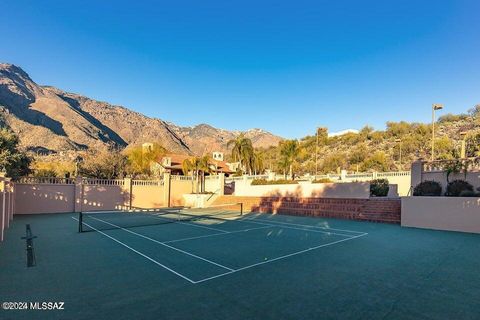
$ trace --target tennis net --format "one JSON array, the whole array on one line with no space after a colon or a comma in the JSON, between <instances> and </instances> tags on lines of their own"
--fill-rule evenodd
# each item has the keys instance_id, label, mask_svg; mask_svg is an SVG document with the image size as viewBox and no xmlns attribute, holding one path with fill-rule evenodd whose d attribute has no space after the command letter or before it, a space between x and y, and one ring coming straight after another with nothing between
<instances>
[{"instance_id":1,"label":"tennis net","mask_svg":"<svg viewBox=\"0 0 480 320\"><path fill-rule=\"evenodd\" d=\"M243 203L235 203L229 204L216 205L204 208L193 208L181 207L167 208L145 209L119 210L115 211L87 211L79 213L79 223L78 228L79 232L84 232L139 227L175 223L189 222L193 223L196 221L209 219L212 220L228 220L243 215Z\"/></svg>"}]
</instances>

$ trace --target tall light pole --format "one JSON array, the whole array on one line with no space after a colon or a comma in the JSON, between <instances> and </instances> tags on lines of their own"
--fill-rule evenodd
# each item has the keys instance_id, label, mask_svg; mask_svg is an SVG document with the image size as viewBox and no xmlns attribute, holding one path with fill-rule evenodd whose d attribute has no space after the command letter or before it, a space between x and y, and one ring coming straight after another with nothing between
<instances>
[{"instance_id":1,"label":"tall light pole","mask_svg":"<svg viewBox=\"0 0 480 320\"><path fill-rule=\"evenodd\" d=\"M399 156L400 168L402 165L402 140L400 139L396 139L395 142L399 143Z\"/></svg>"},{"instance_id":2,"label":"tall light pole","mask_svg":"<svg viewBox=\"0 0 480 320\"><path fill-rule=\"evenodd\" d=\"M462 138L461 145L461 153L460 158L462 159L466 158L466 142L467 132L463 131L459 133L460 134Z\"/></svg>"},{"instance_id":3,"label":"tall light pole","mask_svg":"<svg viewBox=\"0 0 480 320\"><path fill-rule=\"evenodd\" d=\"M433 104L432 107L432 143L431 158L432 162L435 158L434 153L435 135L435 111L443 109L443 105L441 104Z\"/></svg>"}]
</instances>

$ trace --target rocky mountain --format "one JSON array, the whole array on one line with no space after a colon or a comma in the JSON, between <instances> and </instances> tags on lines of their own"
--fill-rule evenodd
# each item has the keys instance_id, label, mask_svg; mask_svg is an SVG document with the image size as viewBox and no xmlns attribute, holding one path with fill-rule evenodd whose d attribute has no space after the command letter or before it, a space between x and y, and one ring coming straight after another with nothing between
<instances>
[{"instance_id":1,"label":"rocky mountain","mask_svg":"<svg viewBox=\"0 0 480 320\"><path fill-rule=\"evenodd\" d=\"M243 132L231 131L215 128L206 124L201 124L194 127L183 127L155 118L148 117L124 107L94 100L81 95L66 92L50 86L42 86L35 83L25 71L15 65L0 63L0 124L8 127L19 136L21 145L34 152L55 153L62 151L76 151L101 148L112 144L122 148L132 144L139 144L147 141L160 143L171 152L199 155L213 151L227 151L226 143ZM281 138L260 129L253 129L242 133L251 139L255 147L267 147L278 144Z\"/></svg>"}]
</instances>

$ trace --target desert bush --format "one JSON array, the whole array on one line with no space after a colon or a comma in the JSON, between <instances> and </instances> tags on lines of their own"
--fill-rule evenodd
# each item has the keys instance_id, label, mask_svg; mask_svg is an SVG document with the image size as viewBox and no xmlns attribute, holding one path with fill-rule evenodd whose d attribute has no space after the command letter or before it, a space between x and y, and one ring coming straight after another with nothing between
<instances>
[{"instance_id":1,"label":"desert bush","mask_svg":"<svg viewBox=\"0 0 480 320\"><path fill-rule=\"evenodd\" d=\"M298 181L290 180L283 180L285 179L277 180L272 180L260 179L256 179L251 182L251 185L269 185L288 184L298 184Z\"/></svg>"},{"instance_id":2,"label":"desert bush","mask_svg":"<svg viewBox=\"0 0 480 320\"><path fill-rule=\"evenodd\" d=\"M389 166L389 159L388 159L386 154L382 151L377 151L369 157L362 163L360 167L362 171L367 171L374 170L382 172L384 171L388 171L390 167Z\"/></svg>"},{"instance_id":3,"label":"desert bush","mask_svg":"<svg viewBox=\"0 0 480 320\"><path fill-rule=\"evenodd\" d=\"M383 197L388 195L389 189L389 183L387 179L376 179L371 181L370 182L370 195L372 196Z\"/></svg>"},{"instance_id":4,"label":"desert bush","mask_svg":"<svg viewBox=\"0 0 480 320\"><path fill-rule=\"evenodd\" d=\"M441 196L442 192L442 188L440 184L438 182L434 181L423 181L415 187L413 192L413 196Z\"/></svg>"},{"instance_id":5,"label":"desert bush","mask_svg":"<svg viewBox=\"0 0 480 320\"><path fill-rule=\"evenodd\" d=\"M448 183L445 195L448 196L452 196L456 197L460 196L463 192L473 192L473 186L469 183L467 181L461 180L455 180L453 181Z\"/></svg>"}]
</instances>

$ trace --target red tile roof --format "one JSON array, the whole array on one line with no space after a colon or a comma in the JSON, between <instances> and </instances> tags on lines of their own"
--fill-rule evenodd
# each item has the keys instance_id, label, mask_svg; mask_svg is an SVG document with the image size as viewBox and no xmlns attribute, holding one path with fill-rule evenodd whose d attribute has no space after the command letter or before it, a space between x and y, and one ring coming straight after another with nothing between
<instances>
[{"instance_id":1,"label":"red tile roof","mask_svg":"<svg viewBox=\"0 0 480 320\"><path fill-rule=\"evenodd\" d=\"M178 170L182 170L182 163L187 159L192 159L195 157L191 156L178 154L169 153L162 157L158 162L163 166L163 160L165 158L170 158L171 160L171 165L169 166L164 166L165 168L169 169ZM215 160L211 158L210 157L210 161L215 168L216 168L215 172L232 173L234 172L229 169L227 162Z\"/></svg>"}]
</instances>

